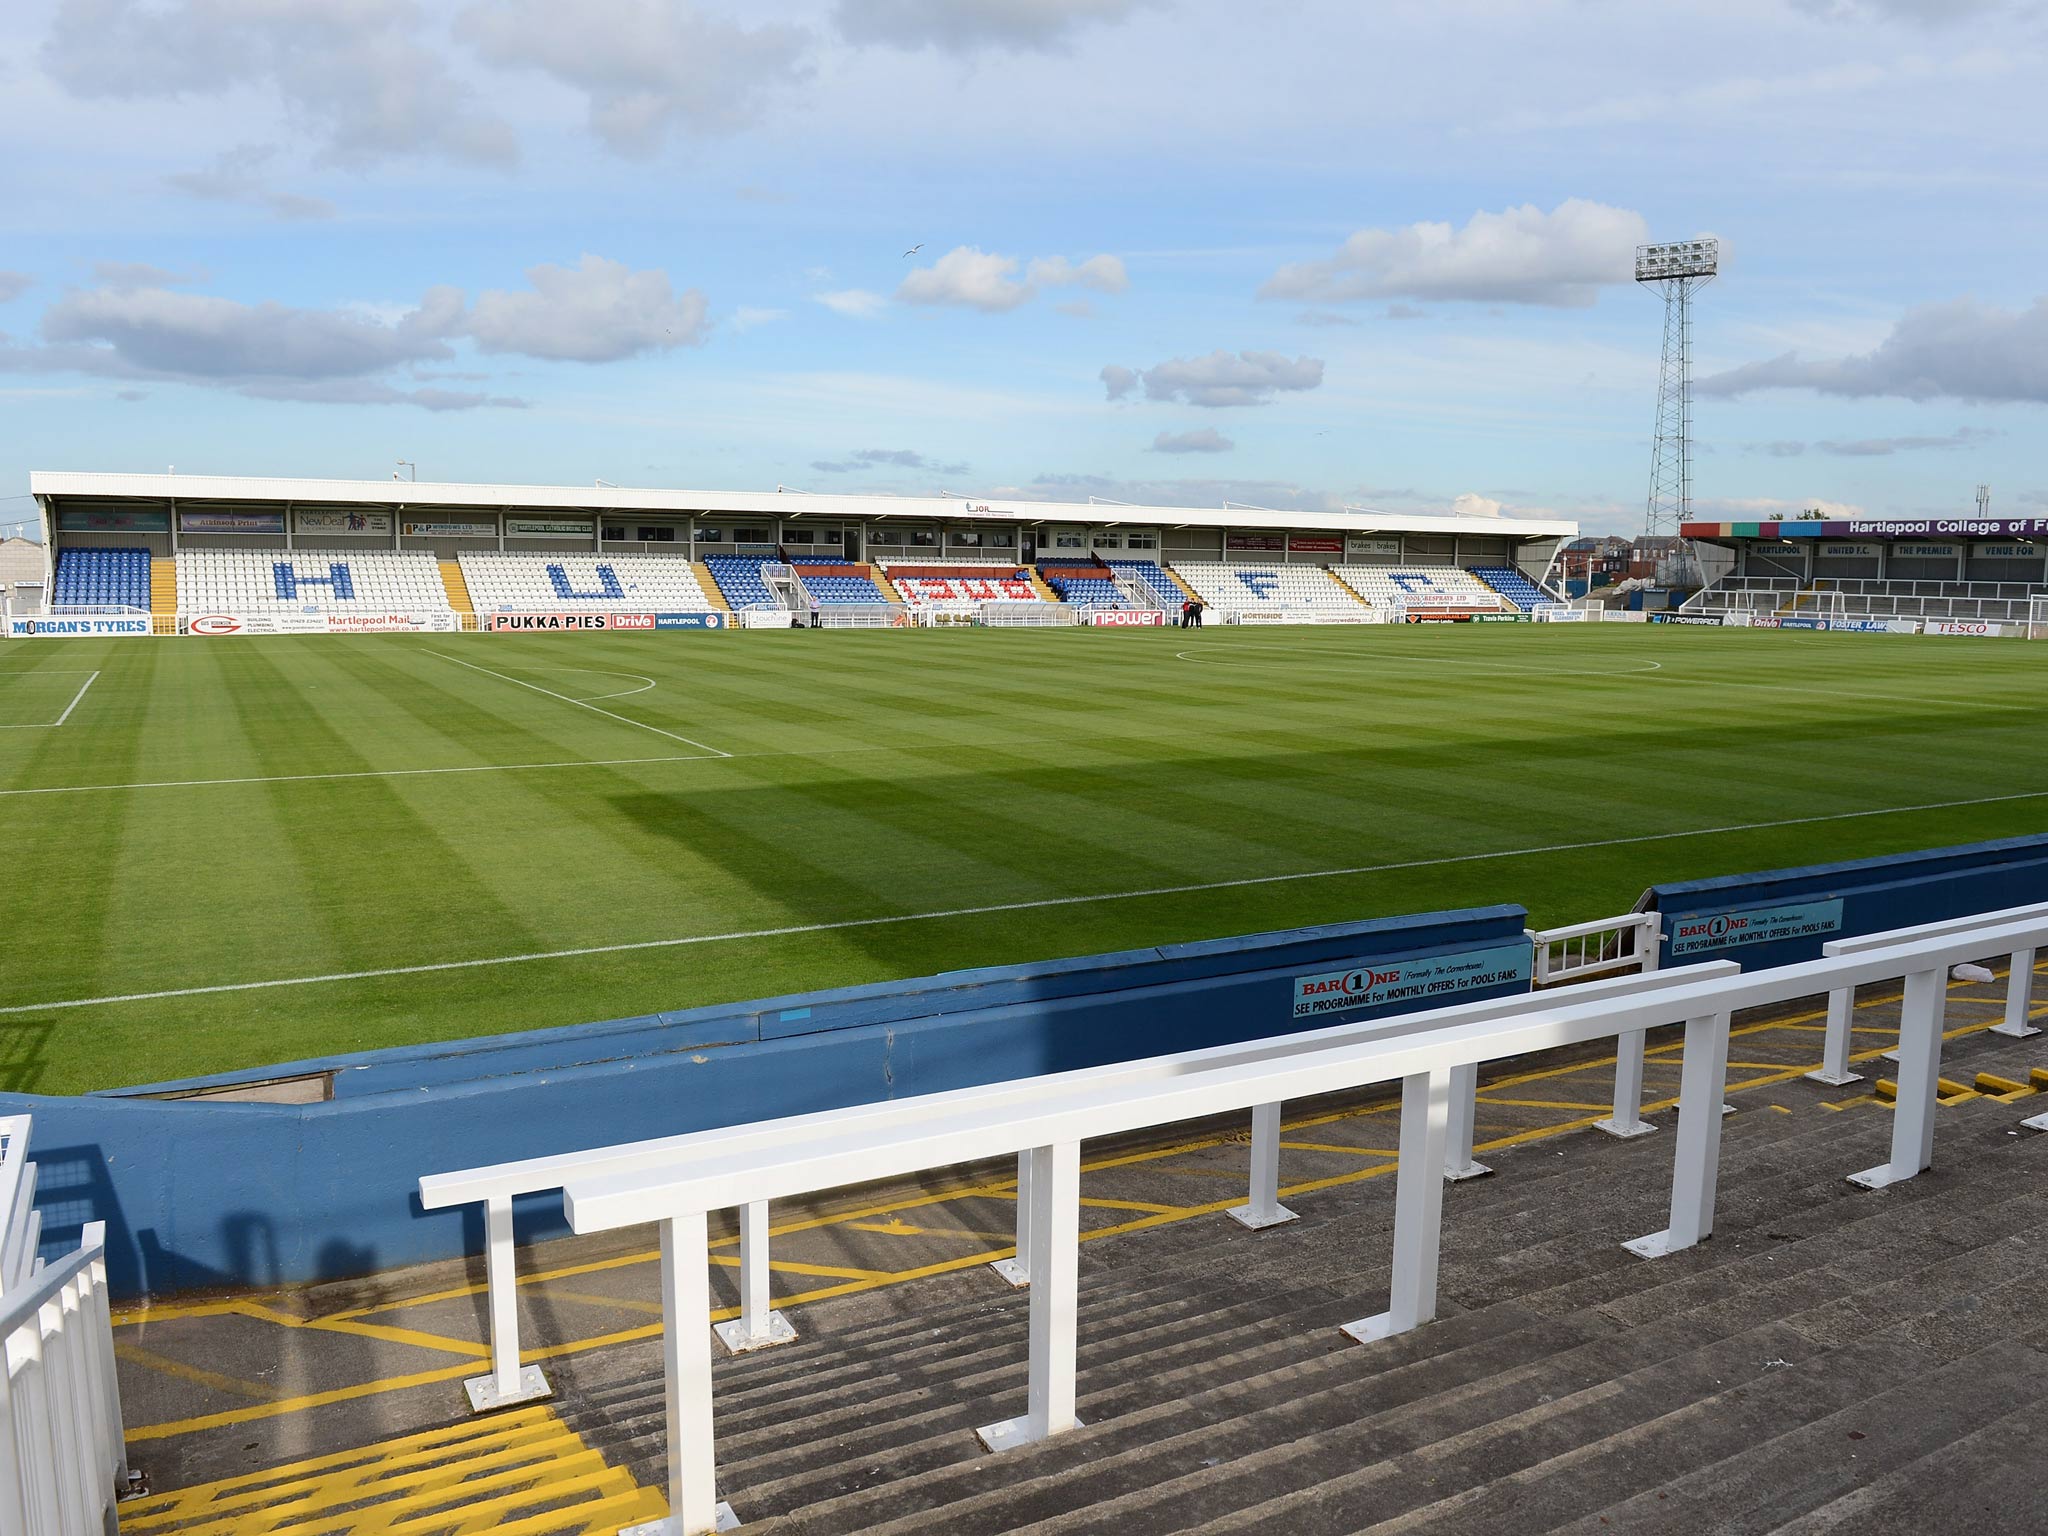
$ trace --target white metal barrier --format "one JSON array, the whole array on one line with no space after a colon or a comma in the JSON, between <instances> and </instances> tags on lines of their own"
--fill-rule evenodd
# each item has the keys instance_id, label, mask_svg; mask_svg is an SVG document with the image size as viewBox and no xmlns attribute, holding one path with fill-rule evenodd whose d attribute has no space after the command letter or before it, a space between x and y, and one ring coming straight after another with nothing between
<instances>
[{"instance_id":1,"label":"white metal barrier","mask_svg":"<svg viewBox=\"0 0 2048 1536\"><path fill-rule=\"evenodd\" d=\"M34 1169L26 1158L29 1118L0 1119L0 1536L83 1536L115 1529L114 1504L132 1481L126 1463L106 1279L103 1224L87 1224L79 1249L53 1264L41 1264L34 1255L39 1222L24 1212L34 1194Z\"/></svg>"},{"instance_id":2,"label":"white metal barrier","mask_svg":"<svg viewBox=\"0 0 2048 1536\"><path fill-rule=\"evenodd\" d=\"M1545 986L1618 971L1653 974L1659 967L1662 930L1661 913L1641 912L1533 933L1536 985ZM1652 1133L1657 1127L1642 1118L1641 1107L1647 1031L1639 1031L1616 1039L1616 1068L1611 1118L1596 1123L1596 1128L1615 1137L1628 1138Z\"/></svg>"},{"instance_id":3,"label":"white metal barrier","mask_svg":"<svg viewBox=\"0 0 2048 1536\"><path fill-rule=\"evenodd\" d=\"M1402 1083L1402 1113L1388 1310L1345 1326L1353 1338L1381 1339L1434 1318L1445 1154L1455 1071L1546 1049L1581 1045L1683 1020L1686 1034L1667 1227L1624 1245L1645 1259L1692 1246L1712 1233L1731 1014L1903 975L1907 979L1900 1084L1889 1162L1855 1178L1866 1185L1908 1178L1930 1165L1945 969L1986 952L2013 952L2048 942L2048 918L1988 914L1962 936L1924 937L1746 975L1689 980L1642 995L1595 999L1552 995L1538 1012L1450 1025L1414 1014L1373 1036L1220 1062L1210 1052L1155 1059L1125 1083L1042 1078L980 1093L1011 1095L1006 1109L950 1094L896 1102L885 1125L868 1109L700 1134L669 1160L570 1178L563 1199L572 1229L585 1234L658 1221L661 1233L671 1517L648 1528L672 1536L701 1536L734 1523L715 1495L707 1237L709 1212L1021 1153L1030 1157L1030 1323L1025 1414L980 1431L992 1448L1025 1443L1074 1429L1080 1141L1392 1081Z\"/></svg>"},{"instance_id":4,"label":"white metal barrier","mask_svg":"<svg viewBox=\"0 0 2048 1536\"><path fill-rule=\"evenodd\" d=\"M735 1136L749 1134L749 1147L768 1149L829 1127L883 1133L927 1115L933 1103L1000 1115L1060 1085L1104 1090L1175 1076L1194 1064L1219 1067L1322 1049L1349 1041L1536 1012L1552 1006L1553 999L1527 994L1388 1019L1345 1024L1190 1053L792 1117L748 1127L693 1132L594 1150L551 1155L421 1178L421 1202L429 1210L483 1204L492 1371L464 1382L474 1412L545 1397L551 1389L540 1366L521 1364L513 1206L515 1199L557 1192L575 1179L664 1167L712 1145L729 1151ZM716 1326L718 1337L734 1353L763 1348L797 1337L786 1318L771 1309L769 1212L764 1202L740 1210L741 1317ZM1229 1213L1254 1229L1294 1219L1278 1202L1280 1104L1254 1106L1251 1176L1247 1204ZM1491 1171L1473 1158L1477 1068L1458 1072L1444 1177L1457 1181ZM1646 976L1604 978L1573 990L1573 997L1593 999L1637 995L1651 989L1738 972L1731 962L1714 962ZM1019 1156L1016 1256L991 1265L1015 1286L1027 1284L1034 1248L1032 1177L1029 1154Z\"/></svg>"},{"instance_id":5,"label":"white metal barrier","mask_svg":"<svg viewBox=\"0 0 2048 1536\"><path fill-rule=\"evenodd\" d=\"M1854 1009L1853 988L1843 987L1829 992L1822 1066L1805 1076L1814 1081L1838 1087L1861 1080L1862 1074L1850 1070L1851 1032ZM2036 948L2031 946L2011 951L2005 1018L1989 1032L2011 1038L2026 1038L2043 1032L2031 1023L2032 995ZM1940 921L1882 933L1829 941L1823 945L1823 954L1829 956L1859 953L1884 944L1914 938L1938 938L1973 932L1987 921L1982 915ZM2036 917L2048 918L2048 902L2010 909L1998 916L2018 920Z\"/></svg>"}]
</instances>

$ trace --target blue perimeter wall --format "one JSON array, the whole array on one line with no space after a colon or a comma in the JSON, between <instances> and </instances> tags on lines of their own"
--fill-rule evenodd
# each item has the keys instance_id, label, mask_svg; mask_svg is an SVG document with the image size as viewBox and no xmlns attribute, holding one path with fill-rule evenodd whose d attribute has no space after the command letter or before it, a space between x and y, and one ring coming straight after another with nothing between
<instances>
[{"instance_id":1,"label":"blue perimeter wall","mask_svg":"<svg viewBox=\"0 0 2048 1536\"><path fill-rule=\"evenodd\" d=\"M377 1052L72 1099L0 1094L0 1113L31 1113L47 1244L70 1248L83 1221L106 1221L111 1281L120 1296L304 1282L481 1252L480 1211L423 1212L416 1198L421 1175L1216 1045L1414 1009L1415 1001L1371 1002L1296 1018L1297 978L1369 965L1384 978L1399 961L1471 955L1473 973L1513 978L1488 985L1445 984L1459 1002L1526 992L1531 965L1523 907L1495 906L976 971L442 1045ZM333 1072L333 1099L304 1106L143 1097L321 1071ZM565 1232L558 1195L523 1204L517 1215L522 1240Z\"/></svg>"},{"instance_id":2,"label":"blue perimeter wall","mask_svg":"<svg viewBox=\"0 0 2048 1536\"><path fill-rule=\"evenodd\" d=\"M1665 914L1660 960L1665 966L1729 959L1752 971L1818 958L1826 941L2048 901L2048 835L2036 835L1878 858L1655 886L1645 893L1637 908Z\"/></svg>"}]
</instances>

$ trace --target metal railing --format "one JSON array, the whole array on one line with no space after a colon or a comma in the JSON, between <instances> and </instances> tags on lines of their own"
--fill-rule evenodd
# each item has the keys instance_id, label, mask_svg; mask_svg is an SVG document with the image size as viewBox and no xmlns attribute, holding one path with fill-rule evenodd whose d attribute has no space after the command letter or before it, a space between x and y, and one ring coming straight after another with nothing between
<instances>
[{"instance_id":1,"label":"metal railing","mask_svg":"<svg viewBox=\"0 0 2048 1536\"><path fill-rule=\"evenodd\" d=\"M1658 971L1663 918L1656 912L1643 912L1534 932L1534 984L1540 988L1616 973L1644 974ZM1611 1117L1596 1123L1597 1130L1625 1139L1650 1133L1657 1128L1642 1118L1640 1108L1648 1032L1638 1031L1616 1037L1616 1067Z\"/></svg>"},{"instance_id":2,"label":"metal railing","mask_svg":"<svg viewBox=\"0 0 2048 1536\"><path fill-rule=\"evenodd\" d=\"M1650 1259L1696 1244L1711 1234L1732 1014L1905 976L1897 1105L1888 1163L1853 1177L1866 1185L1908 1178L1930 1165L1947 968L1955 963L2048 944L2048 915L2032 908L1980 916L1966 932L1919 937L1873 936L1861 951L1744 975L1725 964L1597 981L1578 991L1405 1015L1291 1037L713 1131L421 1181L427 1206L498 1200L509 1267L510 1200L524 1179L560 1179L570 1227L581 1235L657 1221L661 1237L670 1481L670 1536L701 1536L733 1518L717 1504L713 1462L708 1213L738 1207L758 1253L765 1251L767 1202L1013 1155L1020 1157L1020 1257L1032 1293L1025 1414L979 1431L994 1450L1074 1429L1080 1142L1214 1115L1253 1112L1253 1179L1273 1181L1281 1103L1397 1081L1403 1090L1388 1309L1344 1327L1358 1341L1388 1337L1434 1319L1443 1186L1454 1146L1454 1108L1481 1065L1538 1051L1627 1037L1669 1023L1685 1025L1667 1227L1624 1245Z\"/></svg>"},{"instance_id":3,"label":"metal railing","mask_svg":"<svg viewBox=\"0 0 2048 1536\"><path fill-rule=\"evenodd\" d=\"M133 1482L126 1461L107 1287L103 1223L86 1224L78 1250L48 1265L35 1258L40 1222L30 1209L35 1189L34 1166L26 1157L30 1125L27 1116L0 1120L0 1532L7 1536L77 1536L115 1529L114 1502Z\"/></svg>"}]
</instances>

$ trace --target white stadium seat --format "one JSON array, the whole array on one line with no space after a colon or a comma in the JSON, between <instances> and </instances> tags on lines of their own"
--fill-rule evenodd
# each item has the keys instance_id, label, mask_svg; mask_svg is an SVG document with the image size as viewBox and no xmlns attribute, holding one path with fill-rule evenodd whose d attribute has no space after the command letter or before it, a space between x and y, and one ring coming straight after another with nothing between
<instances>
[{"instance_id":1,"label":"white stadium seat","mask_svg":"<svg viewBox=\"0 0 2048 1536\"><path fill-rule=\"evenodd\" d=\"M1460 568L1444 566L1341 565L1334 573L1377 610L1393 611L1412 604L1456 605L1486 611L1513 610L1516 606L1477 577Z\"/></svg>"},{"instance_id":2,"label":"white stadium seat","mask_svg":"<svg viewBox=\"0 0 2048 1536\"><path fill-rule=\"evenodd\" d=\"M176 555L178 610L187 615L218 613L257 615L317 612L362 613L435 613L452 611L434 556L423 551L283 550L184 549Z\"/></svg>"},{"instance_id":3,"label":"white stadium seat","mask_svg":"<svg viewBox=\"0 0 2048 1536\"><path fill-rule=\"evenodd\" d=\"M679 555L617 555L468 551L458 556L473 607L478 612L630 609L704 611L720 606L709 599L690 561Z\"/></svg>"},{"instance_id":4,"label":"white stadium seat","mask_svg":"<svg viewBox=\"0 0 2048 1536\"><path fill-rule=\"evenodd\" d=\"M1368 617L1357 598L1320 567L1307 565L1264 565L1198 562L1174 564L1173 570L1218 613L1250 614L1257 617L1297 616L1308 622L1363 621Z\"/></svg>"}]
</instances>

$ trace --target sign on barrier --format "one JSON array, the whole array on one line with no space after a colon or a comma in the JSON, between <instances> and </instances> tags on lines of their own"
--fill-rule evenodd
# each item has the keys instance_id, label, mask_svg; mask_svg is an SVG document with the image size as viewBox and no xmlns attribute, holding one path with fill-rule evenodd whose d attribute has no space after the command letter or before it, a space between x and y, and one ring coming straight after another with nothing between
<instances>
[{"instance_id":1,"label":"sign on barrier","mask_svg":"<svg viewBox=\"0 0 2048 1536\"><path fill-rule=\"evenodd\" d=\"M1925 624L1925 631L1931 634L1994 637L2003 636L2007 631L2006 626L1996 622L1977 620L1928 620Z\"/></svg>"},{"instance_id":2,"label":"sign on barrier","mask_svg":"<svg viewBox=\"0 0 2048 1536\"><path fill-rule=\"evenodd\" d=\"M12 617L8 620L8 634L15 638L48 637L107 637L149 635L153 629L149 616L138 616Z\"/></svg>"},{"instance_id":3,"label":"sign on barrier","mask_svg":"<svg viewBox=\"0 0 2048 1536\"><path fill-rule=\"evenodd\" d=\"M1828 900L1717 912L1680 915L1667 920L1670 954L1675 957L1734 946L1808 938L1841 931L1843 907L1841 899Z\"/></svg>"},{"instance_id":4,"label":"sign on barrier","mask_svg":"<svg viewBox=\"0 0 2048 1536\"><path fill-rule=\"evenodd\" d=\"M1724 616L1719 614L1685 614L1674 612L1656 612L1649 615L1650 622L1660 624L1671 624L1716 627L1722 627L1724 623Z\"/></svg>"},{"instance_id":5,"label":"sign on barrier","mask_svg":"<svg viewBox=\"0 0 2048 1536\"><path fill-rule=\"evenodd\" d=\"M1362 1008L1429 999L1446 998L1467 990L1529 983L1533 950L1526 941L1411 960L1395 961L1294 977L1293 1019L1300 1020Z\"/></svg>"},{"instance_id":6,"label":"sign on barrier","mask_svg":"<svg viewBox=\"0 0 2048 1536\"><path fill-rule=\"evenodd\" d=\"M1095 612L1091 617L1091 625L1098 627L1151 627L1164 625L1166 616L1161 610L1111 610Z\"/></svg>"}]
</instances>

